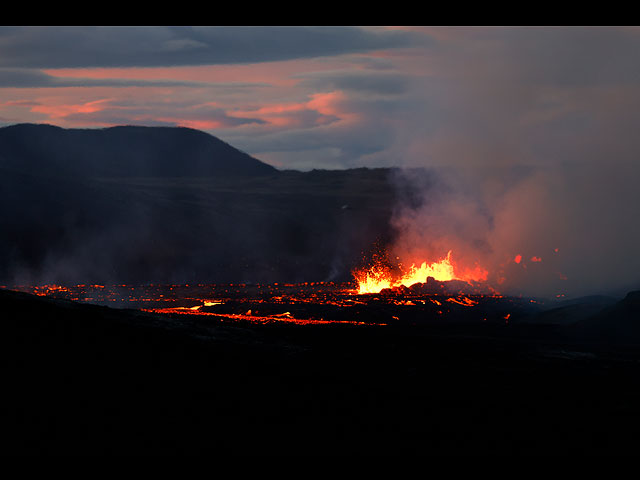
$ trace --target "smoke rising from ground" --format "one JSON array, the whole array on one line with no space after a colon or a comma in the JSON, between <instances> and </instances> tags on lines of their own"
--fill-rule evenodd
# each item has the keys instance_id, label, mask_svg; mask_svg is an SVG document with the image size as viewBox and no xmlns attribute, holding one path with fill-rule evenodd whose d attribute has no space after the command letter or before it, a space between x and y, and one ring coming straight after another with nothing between
<instances>
[{"instance_id":1,"label":"smoke rising from ground","mask_svg":"<svg viewBox=\"0 0 640 480\"><path fill-rule=\"evenodd\" d=\"M604 165L591 163L529 168L519 167L400 170L395 179L396 188L405 191L412 188L419 194L400 203L392 219L399 235L391 250L404 263L442 258L451 249L456 260L471 267L476 262L489 271L489 281L502 293L542 296L604 294L618 294L640 286L640 261L637 250L640 240L640 224L637 220L637 207L640 203L640 191L637 184L638 168L632 164Z\"/></svg>"}]
</instances>

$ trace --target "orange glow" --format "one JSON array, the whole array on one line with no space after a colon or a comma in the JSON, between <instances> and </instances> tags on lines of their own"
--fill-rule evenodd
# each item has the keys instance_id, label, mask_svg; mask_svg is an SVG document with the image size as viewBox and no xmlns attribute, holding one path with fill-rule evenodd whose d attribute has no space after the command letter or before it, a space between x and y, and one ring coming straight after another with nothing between
<instances>
[{"instance_id":1,"label":"orange glow","mask_svg":"<svg viewBox=\"0 0 640 480\"><path fill-rule=\"evenodd\" d=\"M539 257L534 256L530 258L531 262L540 262L543 260Z\"/></svg>"},{"instance_id":2,"label":"orange glow","mask_svg":"<svg viewBox=\"0 0 640 480\"><path fill-rule=\"evenodd\" d=\"M518 264L520 263L522 259L522 255L521 254L517 254L514 259L514 262Z\"/></svg>"},{"instance_id":3,"label":"orange glow","mask_svg":"<svg viewBox=\"0 0 640 480\"><path fill-rule=\"evenodd\" d=\"M408 287L418 283L426 283L428 276L440 281L461 280L467 282L487 281L488 271L477 266L472 269L456 268L452 260L452 252L449 250L446 257L439 261L429 264L425 261L418 268L413 263L408 271L404 273L398 278L394 278L390 271L379 263L367 270L354 271L354 276L358 284L358 294L378 293L384 289L402 286Z\"/></svg>"}]
</instances>

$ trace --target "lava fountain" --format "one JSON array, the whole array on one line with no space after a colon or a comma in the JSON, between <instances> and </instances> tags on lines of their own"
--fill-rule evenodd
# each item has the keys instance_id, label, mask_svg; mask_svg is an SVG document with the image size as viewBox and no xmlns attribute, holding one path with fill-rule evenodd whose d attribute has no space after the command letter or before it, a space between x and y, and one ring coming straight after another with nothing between
<instances>
[{"instance_id":1,"label":"lava fountain","mask_svg":"<svg viewBox=\"0 0 640 480\"><path fill-rule=\"evenodd\" d=\"M477 265L472 268L465 268L456 264L452 257L452 251L449 251L445 257L438 261L429 264L425 260L418 268L414 262L410 268L398 276L394 276L389 268L380 263L376 263L368 269L356 270L352 273L358 285L358 294L378 293L384 289L403 286L408 287L415 284L426 282L429 276L440 282L455 280L471 283L487 281L488 271Z\"/></svg>"}]
</instances>

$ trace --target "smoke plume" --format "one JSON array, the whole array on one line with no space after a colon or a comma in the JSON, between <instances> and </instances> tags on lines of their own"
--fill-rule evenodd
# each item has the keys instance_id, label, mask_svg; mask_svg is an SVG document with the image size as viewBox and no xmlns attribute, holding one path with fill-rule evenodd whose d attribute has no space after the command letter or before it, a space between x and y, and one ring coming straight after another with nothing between
<instances>
[{"instance_id":1,"label":"smoke plume","mask_svg":"<svg viewBox=\"0 0 640 480\"><path fill-rule=\"evenodd\" d=\"M399 204L392 221L399 234L391 250L402 264L441 259L450 249L457 263L471 267L477 264L488 270L490 283L501 293L540 296L576 296L592 294L622 294L631 289L640 287L640 263L636 249L640 242L640 224L637 220L637 206L640 200L640 191L637 187L638 169L634 164L603 165L594 162L580 165L572 164L531 168L520 167L427 169L399 170L395 178L396 189L407 193Z\"/></svg>"}]
</instances>

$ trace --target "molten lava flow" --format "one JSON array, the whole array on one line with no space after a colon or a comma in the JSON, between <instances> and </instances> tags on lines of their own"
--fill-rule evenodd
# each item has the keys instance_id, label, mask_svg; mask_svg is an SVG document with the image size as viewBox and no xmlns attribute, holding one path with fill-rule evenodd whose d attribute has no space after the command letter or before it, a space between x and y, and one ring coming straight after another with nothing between
<instances>
[{"instance_id":1,"label":"molten lava flow","mask_svg":"<svg viewBox=\"0 0 640 480\"><path fill-rule=\"evenodd\" d=\"M354 276L358 284L358 294L377 293L384 289L402 286L409 287L417 283L424 283L429 276L439 281L461 280L467 282L475 282L486 281L488 274L486 270L477 266L472 269L457 268L452 261L452 253L450 250L446 257L439 261L429 264L425 261L417 268L414 263L406 273L402 274L399 278L394 279L389 269L379 264L375 265L368 270L355 271Z\"/></svg>"}]
</instances>

